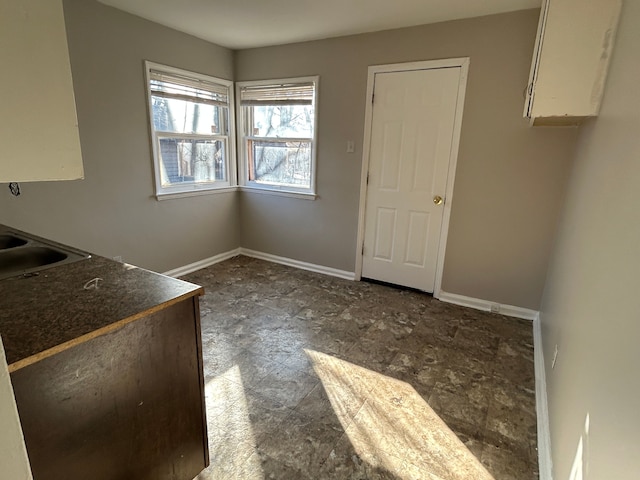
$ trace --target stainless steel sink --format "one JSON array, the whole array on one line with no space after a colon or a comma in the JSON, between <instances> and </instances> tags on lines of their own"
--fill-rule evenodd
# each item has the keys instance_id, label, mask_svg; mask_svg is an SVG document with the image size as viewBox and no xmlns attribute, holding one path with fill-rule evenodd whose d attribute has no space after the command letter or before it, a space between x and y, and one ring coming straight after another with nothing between
<instances>
[{"instance_id":1,"label":"stainless steel sink","mask_svg":"<svg viewBox=\"0 0 640 480\"><path fill-rule=\"evenodd\" d=\"M0 250L2 250L24 245L27 243L27 240L20 238L10 234L0 234Z\"/></svg>"},{"instance_id":2,"label":"stainless steel sink","mask_svg":"<svg viewBox=\"0 0 640 480\"><path fill-rule=\"evenodd\" d=\"M0 225L0 279L26 274L30 275L35 274L45 269L85 259L91 257L87 253L18 231Z\"/></svg>"}]
</instances>

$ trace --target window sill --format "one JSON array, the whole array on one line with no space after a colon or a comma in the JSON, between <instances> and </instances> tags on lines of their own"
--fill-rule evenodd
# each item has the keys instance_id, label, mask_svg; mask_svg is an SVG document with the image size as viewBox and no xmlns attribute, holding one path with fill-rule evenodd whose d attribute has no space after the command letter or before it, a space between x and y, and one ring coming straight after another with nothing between
<instances>
[{"instance_id":1,"label":"window sill","mask_svg":"<svg viewBox=\"0 0 640 480\"><path fill-rule=\"evenodd\" d=\"M196 190L179 192L163 193L156 194L155 196L158 201L161 201L188 197L206 195L211 195L215 194L224 193L234 192L238 190L238 186L230 186L228 187L224 187L213 189L200 189Z\"/></svg>"},{"instance_id":2,"label":"window sill","mask_svg":"<svg viewBox=\"0 0 640 480\"><path fill-rule=\"evenodd\" d=\"M313 201L317 198L317 194L311 193L296 192L284 190L275 190L264 188L245 186L241 186L240 190L244 192L270 195L281 196L285 197L296 198Z\"/></svg>"}]
</instances>

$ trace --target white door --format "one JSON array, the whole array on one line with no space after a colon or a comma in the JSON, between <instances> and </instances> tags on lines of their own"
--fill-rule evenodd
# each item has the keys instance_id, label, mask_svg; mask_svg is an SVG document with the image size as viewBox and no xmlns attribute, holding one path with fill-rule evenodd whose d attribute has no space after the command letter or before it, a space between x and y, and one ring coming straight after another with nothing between
<instances>
[{"instance_id":1,"label":"white door","mask_svg":"<svg viewBox=\"0 0 640 480\"><path fill-rule=\"evenodd\" d=\"M375 74L367 191L366 196L362 276L433 293L434 288L449 166L454 136L454 128L461 71L460 66Z\"/></svg>"}]
</instances>

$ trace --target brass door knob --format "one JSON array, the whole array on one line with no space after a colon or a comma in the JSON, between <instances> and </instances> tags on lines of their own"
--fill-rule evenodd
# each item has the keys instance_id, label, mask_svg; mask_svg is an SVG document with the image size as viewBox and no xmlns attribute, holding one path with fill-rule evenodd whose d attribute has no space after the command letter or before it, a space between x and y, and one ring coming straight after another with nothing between
<instances>
[{"instance_id":1,"label":"brass door knob","mask_svg":"<svg viewBox=\"0 0 640 480\"><path fill-rule=\"evenodd\" d=\"M441 205L443 202L443 197L436 195L433 199L433 203L436 205Z\"/></svg>"}]
</instances>

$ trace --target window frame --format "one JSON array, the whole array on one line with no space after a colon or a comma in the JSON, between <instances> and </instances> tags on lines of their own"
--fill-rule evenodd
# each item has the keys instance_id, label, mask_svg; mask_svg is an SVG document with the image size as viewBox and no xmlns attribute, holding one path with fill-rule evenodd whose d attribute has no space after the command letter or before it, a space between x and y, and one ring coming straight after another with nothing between
<instances>
[{"instance_id":1,"label":"window frame","mask_svg":"<svg viewBox=\"0 0 640 480\"><path fill-rule=\"evenodd\" d=\"M237 190L236 132L234 86L233 81L149 61L145 61L145 86L147 94L148 118L151 145L155 186L155 195L158 200L196 195L210 194ZM163 73L178 75L191 79L204 81L226 89L228 101L227 107L227 134L214 133L210 134L194 133L179 133L156 131L154 124L154 118L151 83L151 70ZM216 180L208 182L187 182L163 186L162 181L159 142L161 138L208 139L215 141L226 140L226 152L225 159L226 181Z\"/></svg>"},{"instance_id":2,"label":"window frame","mask_svg":"<svg viewBox=\"0 0 640 480\"><path fill-rule=\"evenodd\" d=\"M316 177L318 132L319 76L312 76L281 78L253 81L236 82L236 111L238 122L237 134L238 144L238 170L239 186L244 189L258 193L264 193L295 197L315 199L316 195ZM310 176L310 188L285 185L270 185L249 180L249 162L248 141L252 139L264 140L275 137L257 137L248 134L252 125L251 118L247 113L250 107L241 105L242 96L241 89L248 86L276 86L286 84L304 84L313 83L313 134L310 140L311 157ZM303 138L283 138L276 140L281 142L288 141L299 141Z\"/></svg>"}]
</instances>

